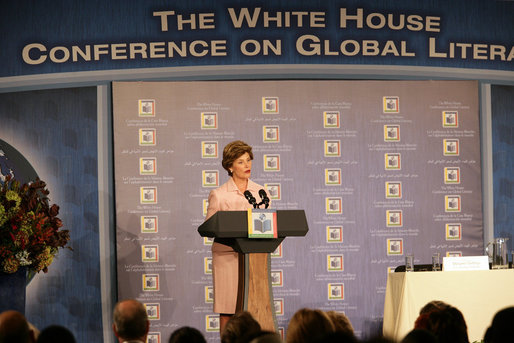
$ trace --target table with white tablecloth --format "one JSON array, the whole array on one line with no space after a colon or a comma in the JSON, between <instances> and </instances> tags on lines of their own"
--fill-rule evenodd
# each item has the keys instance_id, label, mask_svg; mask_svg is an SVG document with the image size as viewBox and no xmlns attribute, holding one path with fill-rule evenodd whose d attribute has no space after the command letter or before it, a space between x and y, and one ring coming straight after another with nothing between
<instances>
[{"instance_id":1,"label":"table with white tablecloth","mask_svg":"<svg viewBox=\"0 0 514 343\"><path fill-rule=\"evenodd\" d=\"M384 311L383 334L387 337L399 341L414 327L414 323L419 314L419 310L426 304L433 300L441 300L459 309L463 314L467 324L470 343L482 339L496 312L506 307L514 306L514 269L504 269L502 270L456 271L422 272L411 272L389 273L387 282Z\"/></svg>"}]
</instances>

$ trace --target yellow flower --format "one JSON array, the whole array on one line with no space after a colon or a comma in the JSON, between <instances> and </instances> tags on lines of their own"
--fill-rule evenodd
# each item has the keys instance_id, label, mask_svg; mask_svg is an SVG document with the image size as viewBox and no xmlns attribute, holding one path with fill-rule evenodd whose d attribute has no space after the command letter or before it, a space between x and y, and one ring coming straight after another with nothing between
<instances>
[{"instance_id":1,"label":"yellow flower","mask_svg":"<svg viewBox=\"0 0 514 343\"><path fill-rule=\"evenodd\" d=\"M12 258L7 258L2 264L2 268L5 273L14 273L18 270L19 266L19 262L16 259Z\"/></svg>"}]
</instances>

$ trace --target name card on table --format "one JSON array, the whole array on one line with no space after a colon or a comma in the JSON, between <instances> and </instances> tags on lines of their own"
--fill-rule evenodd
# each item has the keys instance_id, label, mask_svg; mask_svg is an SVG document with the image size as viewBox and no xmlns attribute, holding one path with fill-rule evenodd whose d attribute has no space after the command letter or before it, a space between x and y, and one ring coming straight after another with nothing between
<instances>
[{"instance_id":1,"label":"name card on table","mask_svg":"<svg viewBox=\"0 0 514 343\"><path fill-rule=\"evenodd\" d=\"M443 257L443 271L461 271L484 270L489 270L489 265L488 256L461 256L457 257Z\"/></svg>"}]
</instances>

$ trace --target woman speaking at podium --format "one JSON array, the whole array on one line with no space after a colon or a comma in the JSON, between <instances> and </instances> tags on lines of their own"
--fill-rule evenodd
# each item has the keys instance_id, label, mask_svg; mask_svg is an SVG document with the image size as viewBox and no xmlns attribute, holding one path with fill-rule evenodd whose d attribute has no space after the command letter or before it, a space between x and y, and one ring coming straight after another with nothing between
<instances>
[{"instance_id":1,"label":"woman speaking at podium","mask_svg":"<svg viewBox=\"0 0 514 343\"><path fill-rule=\"evenodd\" d=\"M260 192L264 187L250 180L252 165L253 155L251 146L242 141L238 140L230 143L224 147L222 165L230 177L228 181L216 189L211 191L209 195L206 220L218 211L237 211L246 210L253 207L247 199L250 194L257 200ZM236 311L238 288L239 254L217 237L212 245L212 268L214 295L214 312L220 314L220 334L222 333L226 323Z\"/></svg>"}]
</instances>

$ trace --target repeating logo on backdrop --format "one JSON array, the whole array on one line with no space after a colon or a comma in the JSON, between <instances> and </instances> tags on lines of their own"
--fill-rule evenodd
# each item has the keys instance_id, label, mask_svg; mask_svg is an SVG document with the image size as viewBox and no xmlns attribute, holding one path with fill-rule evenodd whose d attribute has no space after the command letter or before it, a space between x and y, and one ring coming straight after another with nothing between
<instances>
[{"instance_id":1,"label":"repeating logo on backdrop","mask_svg":"<svg viewBox=\"0 0 514 343\"><path fill-rule=\"evenodd\" d=\"M399 142L400 140L400 125L384 125L384 141L387 142Z\"/></svg>"},{"instance_id":2,"label":"repeating logo on backdrop","mask_svg":"<svg viewBox=\"0 0 514 343\"><path fill-rule=\"evenodd\" d=\"M155 100L151 99L141 99L139 100L138 101L138 113L139 117L154 117L156 113L155 110Z\"/></svg>"},{"instance_id":3,"label":"repeating logo on backdrop","mask_svg":"<svg viewBox=\"0 0 514 343\"><path fill-rule=\"evenodd\" d=\"M213 303L214 301L214 293L213 286L205 286L205 291L204 295L205 303Z\"/></svg>"},{"instance_id":4,"label":"repeating logo on backdrop","mask_svg":"<svg viewBox=\"0 0 514 343\"><path fill-rule=\"evenodd\" d=\"M264 156L263 154L264 164L264 171L270 171L274 172L276 171L280 171L280 155L276 154L265 154Z\"/></svg>"},{"instance_id":5,"label":"repeating logo on backdrop","mask_svg":"<svg viewBox=\"0 0 514 343\"><path fill-rule=\"evenodd\" d=\"M220 329L220 325L219 316L217 315L206 315L205 318L205 327L207 332L218 332Z\"/></svg>"},{"instance_id":6,"label":"repeating logo on backdrop","mask_svg":"<svg viewBox=\"0 0 514 343\"><path fill-rule=\"evenodd\" d=\"M140 160L139 167L140 165L139 171L140 175L156 175L157 171L157 162L155 157L146 157L144 158L140 158Z\"/></svg>"},{"instance_id":7,"label":"repeating logo on backdrop","mask_svg":"<svg viewBox=\"0 0 514 343\"><path fill-rule=\"evenodd\" d=\"M403 217L402 210L387 210L386 213L386 218L387 222L386 226L389 227L402 227L403 225Z\"/></svg>"},{"instance_id":8,"label":"repeating logo on backdrop","mask_svg":"<svg viewBox=\"0 0 514 343\"><path fill-rule=\"evenodd\" d=\"M159 332L149 332L147 336L147 339L146 343L161 343L161 333Z\"/></svg>"},{"instance_id":9,"label":"repeating logo on backdrop","mask_svg":"<svg viewBox=\"0 0 514 343\"><path fill-rule=\"evenodd\" d=\"M341 184L341 169L339 168L329 168L325 169L325 185L328 186L340 186Z\"/></svg>"},{"instance_id":10,"label":"repeating logo on backdrop","mask_svg":"<svg viewBox=\"0 0 514 343\"><path fill-rule=\"evenodd\" d=\"M266 143L276 143L280 142L280 139L279 126L263 126L263 142Z\"/></svg>"},{"instance_id":11,"label":"repeating logo on backdrop","mask_svg":"<svg viewBox=\"0 0 514 343\"><path fill-rule=\"evenodd\" d=\"M209 275L213 274L212 273L212 257L204 257L204 274Z\"/></svg>"},{"instance_id":12,"label":"repeating logo on backdrop","mask_svg":"<svg viewBox=\"0 0 514 343\"><path fill-rule=\"evenodd\" d=\"M143 274L142 277L142 281L143 291L159 291L160 287L159 280L159 274Z\"/></svg>"},{"instance_id":13,"label":"repeating logo on backdrop","mask_svg":"<svg viewBox=\"0 0 514 343\"><path fill-rule=\"evenodd\" d=\"M342 214L342 198L340 197L327 197L326 199L325 197L326 214Z\"/></svg>"},{"instance_id":14,"label":"repeating logo on backdrop","mask_svg":"<svg viewBox=\"0 0 514 343\"><path fill-rule=\"evenodd\" d=\"M444 183L447 184L460 184L460 167L445 167L444 170Z\"/></svg>"},{"instance_id":15,"label":"repeating logo on backdrop","mask_svg":"<svg viewBox=\"0 0 514 343\"><path fill-rule=\"evenodd\" d=\"M399 97L397 96L384 96L383 99L383 113L399 113L400 111Z\"/></svg>"},{"instance_id":16,"label":"repeating logo on backdrop","mask_svg":"<svg viewBox=\"0 0 514 343\"><path fill-rule=\"evenodd\" d=\"M278 114L279 112L279 98L277 97L262 97L262 113L265 114Z\"/></svg>"},{"instance_id":17,"label":"repeating logo on backdrop","mask_svg":"<svg viewBox=\"0 0 514 343\"><path fill-rule=\"evenodd\" d=\"M327 157L340 157L341 155L341 145L340 140L325 140L324 143L324 156Z\"/></svg>"},{"instance_id":18,"label":"repeating logo on backdrop","mask_svg":"<svg viewBox=\"0 0 514 343\"><path fill-rule=\"evenodd\" d=\"M344 261L343 254L339 254L335 255L329 254L331 255L327 255L327 271L331 272L338 271L344 271Z\"/></svg>"},{"instance_id":19,"label":"repeating logo on backdrop","mask_svg":"<svg viewBox=\"0 0 514 343\"><path fill-rule=\"evenodd\" d=\"M276 315L279 316L283 316L285 312L284 309L284 299L282 298L274 298L274 310Z\"/></svg>"},{"instance_id":20,"label":"repeating logo on backdrop","mask_svg":"<svg viewBox=\"0 0 514 343\"><path fill-rule=\"evenodd\" d=\"M459 140L457 139L444 139L443 142L444 150L443 154L445 155L443 156L459 156L460 151L459 144Z\"/></svg>"},{"instance_id":21,"label":"repeating logo on backdrop","mask_svg":"<svg viewBox=\"0 0 514 343\"><path fill-rule=\"evenodd\" d=\"M401 170L401 154L399 153L385 153L384 156L385 170Z\"/></svg>"},{"instance_id":22,"label":"repeating logo on backdrop","mask_svg":"<svg viewBox=\"0 0 514 343\"><path fill-rule=\"evenodd\" d=\"M271 285L274 287L283 287L284 282L283 277L283 270L271 270L270 275L271 281Z\"/></svg>"},{"instance_id":23,"label":"repeating logo on backdrop","mask_svg":"<svg viewBox=\"0 0 514 343\"><path fill-rule=\"evenodd\" d=\"M158 262L159 260L159 252L158 245L142 245L141 247L142 259L141 257L142 262Z\"/></svg>"},{"instance_id":24,"label":"repeating logo on backdrop","mask_svg":"<svg viewBox=\"0 0 514 343\"><path fill-rule=\"evenodd\" d=\"M202 158L218 158L218 142L216 141L203 141L201 142L202 150Z\"/></svg>"},{"instance_id":25,"label":"repeating logo on backdrop","mask_svg":"<svg viewBox=\"0 0 514 343\"><path fill-rule=\"evenodd\" d=\"M158 216L141 216L141 233L157 233L158 231Z\"/></svg>"},{"instance_id":26,"label":"repeating logo on backdrop","mask_svg":"<svg viewBox=\"0 0 514 343\"><path fill-rule=\"evenodd\" d=\"M445 212L461 212L461 196L459 195L445 195Z\"/></svg>"},{"instance_id":27,"label":"repeating logo on backdrop","mask_svg":"<svg viewBox=\"0 0 514 343\"><path fill-rule=\"evenodd\" d=\"M160 320L160 303L144 303L144 304L147 314L149 320Z\"/></svg>"},{"instance_id":28,"label":"repeating logo on backdrop","mask_svg":"<svg viewBox=\"0 0 514 343\"><path fill-rule=\"evenodd\" d=\"M326 239L327 243L343 243L343 227L341 226L326 226Z\"/></svg>"},{"instance_id":29,"label":"repeating logo on backdrop","mask_svg":"<svg viewBox=\"0 0 514 343\"><path fill-rule=\"evenodd\" d=\"M157 187L140 187L140 203L143 204L156 204L157 202Z\"/></svg>"},{"instance_id":30,"label":"repeating logo on backdrop","mask_svg":"<svg viewBox=\"0 0 514 343\"><path fill-rule=\"evenodd\" d=\"M344 284L342 283L328 283L328 300L344 300Z\"/></svg>"},{"instance_id":31,"label":"repeating logo on backdrop","mask_svg":"<svg viewBox=\"0 0 514 343\"><path fill-rule=\"evenodd\" d=\"M340 112L338 111L325 111L324 113L323 111L323 116L324 128L340 128Z\"/></svg>"},{"instance_id":32,"label":"repeating logo on backdrop","mask_svg":"<svg viewBox=\"0 0 514 343\"><path fill-rule=\"evenodd\" d=\"M279 183L266 183L264 185L269 194L271 200L281 200L281 184Z\"/></svg>"},{"instance_id":33,"label":"repeating logo on backdrop","mask_svg":"<svg viewBox=\"0 0 514 343\"><path fill-rule=\"evenodd\" d=\"M460 223L446 223L445 226L445 236L446 240L461 240L462 238L462 224Z\"/></svg>"},{"instance_id":34,"label":"repeating logo on backdrop","mask_svg":"<svg viewBox=\"0 0 514 343\"><path fill-rule=\"evenodd\" d=\"M282 258L283 256L283 251L282 244L278 244L280 245L270 254L271 258Z\"/></svg>"},{"instance_id":35,"label":"repeating logo on backdrop","mask_svg":"<svg viewBox=\"0 0 514 343\"><path fill-rule=\"evenodd\" d=\"M399 255L403 255L403 239L399 238L389 238L391 239L387 239L387 255L390 256Z\"/></svg>"},{"instance_id":36,"label":"repeating logo on backdrop","mask_svg":"<svg viewBox=\"0 0 514 343\"><path fill-rule=\"evenodd\" d=\"M202 170L202 187L218 187L219 185L219 171L217 170Z\"/></svg>"},{"instance_id":37,"label":"repeating logo on backdrop","mask_svg":"<svg viewBox=\"0 0 514 343\"><path fill-rule=\"evenodd\" d=\"M385 193L387 199L391 198L398 199L402 198L402 183L398 181L388 181L386 182L385 183Z\"/></svg>"},{"instance_id":38,"label":"repeating logo on backdrop","mask_svg":"<svg viewBox=\"0 0 514 343\"><path fill-rule=\"evenodd\" d=\"M458 112L456 111L443 111L442 114L442 126L446 128L456 128L459 126L458 123Z\"/></svg>"},{"instance_id":39,"label":"repeating logo on backdrop","mask_svg":"<svg viewBox=\"0 0 514 343\"><path fill-rule=\"evenodd\" d=\"M139 145L142 146L155 146L156 144L156 129L154 128L140 128L139 131Z\"/></svg>"},{"instance_id":40,"label":"repeating logo on backdrop","mask_svg":"<svg viewBox=\"0 0 514 343\"><path fill-rule=\"evenodd\" d=\"M218 116L217 112L202 112L201 115L201 129L217 129L218 127Z\"/></svg>"}]
</instances>

